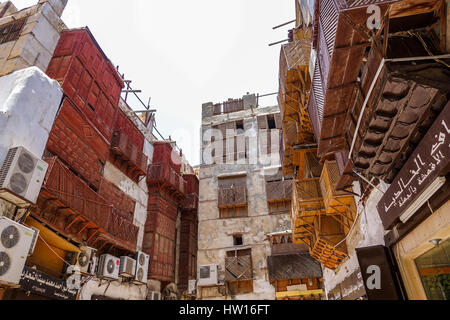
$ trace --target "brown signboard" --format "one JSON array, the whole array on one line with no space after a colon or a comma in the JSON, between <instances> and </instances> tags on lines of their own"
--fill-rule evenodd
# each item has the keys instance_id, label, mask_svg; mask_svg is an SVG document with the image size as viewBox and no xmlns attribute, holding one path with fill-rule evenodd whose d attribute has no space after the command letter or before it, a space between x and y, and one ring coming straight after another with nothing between
<instances>
[{"instance_id":1,"label":"brown signboard","mask_svg":"<svg viewBox=\"0 0 450 320\"><path fill-rule=\"evenodd\" d=\"M404 300L399 279L394 271L393 260L389 252L389 249L383 246L376 246L356 249L358 259L368 300Z\"/></svg>"},{"instance_id":2,"label":"brown signboard","mask_svg":"<svg viewBox=\"0 0 450 320\"><path fill-rule=\"evenodd\" d=\"M67 288L66 281L52 277L37 270L35 270L29 267L25 267L23 271L21 279L19 284L22 290L27 291L56 300L76 300L78 290L72 290Z\"/></svg>"},{"instance_id":3,"label":"brown signboard","mask_svg":"<svg viewBox=\"0 0 450 320\"><path fill-rule=\"evenodd\" d=\"M390 187L380 201L377 206L380 217L386 230L389 230L400 216L406 211L443 172L450 161L450 102L444 109L397 176Z\"/></svg>"}]
</instances>

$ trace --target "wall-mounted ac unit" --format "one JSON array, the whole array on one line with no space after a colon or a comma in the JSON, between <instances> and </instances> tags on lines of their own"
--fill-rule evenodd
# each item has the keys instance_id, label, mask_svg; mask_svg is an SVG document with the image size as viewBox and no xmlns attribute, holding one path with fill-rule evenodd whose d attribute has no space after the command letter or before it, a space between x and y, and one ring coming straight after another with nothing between
<instances>
[{"instance_id":1,"label":"wall-mounted ac unit","mask_svg":"<svg viewBox=\"0 0 450 320\"><path fill-rule=\"evenodd\" d=\"M38 239L39 238L40 230L34 227L28 227L33 230L34 230L34 233L32 241L28 255L29 256L33 255Z\"/></svg>"},{"instance_id":2,"label":"wall-mounted ac unit","mask_svg":"<svg viewBox=\"0 0 450 320\"><path fill-rule=\"evenodd\" d=\"M48 168L48 164L34 155L23 147L17 147L9 150L0 172L0 198L14 204L19 207L26 207L31 204L35 204L42 186Z\"/></svg>"},{"instance_id":3,"label":"wall-mounted ac unit","mask_svg":"<svg viewBox=\"0 0 450 320\"><path fill-rule=\"evenodd\" d=\"M82 274L92 274L90 271L90 266L93 261L92 259L93 259L97 250L93 248L83 246L81 247L80 248L81 252L79 253L72 252L68 252L66 256L66 260L76 267L76 271Z\"/></svg>"},{"instance_id":4,"label":"wall-mounted ac unit","mask_svg":"<svg viewBox=\"0 0 450 320\"><path fill-rule=\"evenodd\" d=\"M120 259L120 262L119 275L126 278L132 278L135 276L136 272L136 260L126 256L122 256Z\"/></svg>"},{"instance_id":5,"label":"wall-mounted ac unit","mask_svg":"<svg viewBox=\"0 0 450 320\"><path fill-rule=\"evenodd\" d=\"M148 293L147 300L161 300L161 294L160 292L152 291Z\"/></svg>"},{"instance_id":6,"label":"wall-mounted ac unit","mask_svg":"<svg viewBox=\"0 0 450 320\"><path fill-rule=\"evenodd\" d=\"M196 293L197 289L197 281L195 280L189 280L188 283L188 294L192 295Z\"/></svg>"},{"instance_id":7,"label":"wall-mounted ac unit","mask_svg":"<svg viewBox=\"0 0 450 320\"><path fill-rule=\"evenodd\" d=\"M146 284L147 282L149 264L150 260L150 256L144 253L145 252L138 251L135 256L136 264L136 272L134 278L134 282L138 284Z\"/></svg>"},{"instance_id":8,"label":"wall-mounted ac unit","mask_svg":"<svg viewBox=\"0 0 450 320\"><path fill-rule=\"evenodd\" d=\"M0 284L9 285L15 285L19 284L25 264L26 260L33 245L33 239L35 234L34 230L24 226L4 217L0 217Z\"/></svg>"},{"instance_id":9,"label":"wall-mounted ac unit","mask_svg":"<svg viewBox=\"0 0 450 320\"><path fill-rule=\"evenodd\" d=\"M92 261L89 268L89 274L94 275L96 275L97 274L99 259L97 256L93 256L95 257L92 257Z\"/></svg>"},{"instance_id":10,"label":"wall-mounted ac unit","mask_svg":"<svg viewBox=\"0 0 450 320\"><path fill-rule=\"evenodd\" d=\"M103 254L105 255L100 256L97 275L100 278L112 280L118 280L119 277L120 259L111 255L107 254Z\"/></svg>"},{"instance_id":11,"label":"wall-mounted ac unit","mask_svg":"<svg viewBox=\"0 0 450 320\"><path fill-rule=\"evenodd\" d=\"M200 267L198 271L198 277L197 275L198 281L198 286L217 285L218 283L218 266L216 265L205 265Z\"/></svg>"}]
</instances>

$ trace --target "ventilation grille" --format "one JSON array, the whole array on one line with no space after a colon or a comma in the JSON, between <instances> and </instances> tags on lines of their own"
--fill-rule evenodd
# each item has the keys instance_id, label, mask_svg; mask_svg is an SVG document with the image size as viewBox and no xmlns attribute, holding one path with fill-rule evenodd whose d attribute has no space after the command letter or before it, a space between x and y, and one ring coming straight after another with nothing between
<instances>
[{"instance_id":1,"label":"ventilation grille","mask_svg":"<svg viewBox=\"0 0 450 320\"><path fill-rule=\"evenodd\" d=\"M7 155L2 167L0 171L0 187L3 186L7 175L9 171L13 161L16 155L18 148L12 148L14 149L10 149Z\"/></svg>"}]
</instances>

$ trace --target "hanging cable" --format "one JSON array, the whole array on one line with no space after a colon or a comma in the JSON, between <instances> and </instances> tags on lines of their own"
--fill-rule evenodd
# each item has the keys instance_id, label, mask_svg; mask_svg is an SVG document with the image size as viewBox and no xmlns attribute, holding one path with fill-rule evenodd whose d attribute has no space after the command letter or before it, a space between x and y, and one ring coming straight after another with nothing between
<instances>
[{"instance_id":1,"label":"hanging cable","mask_svg":"<svg viewBox=\"0 0 450 320\"><path fill-rule=\"evenodd\" d=\"M44 243L55 255L57 257L65 263L70 266L72 265L72 264L68 262L56 253L50 245L45 241L41 235L39 235L39 237Z\"/></svg>"}]
</instances>

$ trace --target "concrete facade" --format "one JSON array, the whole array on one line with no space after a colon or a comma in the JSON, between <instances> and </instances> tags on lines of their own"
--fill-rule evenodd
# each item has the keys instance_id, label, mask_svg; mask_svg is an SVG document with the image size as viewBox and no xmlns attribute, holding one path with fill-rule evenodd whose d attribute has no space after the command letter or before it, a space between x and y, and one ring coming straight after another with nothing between
<instances>
[{"instance_id":1,"label":"concrete facade","mask_svg":"<svg viewBox=\"0 0 450 320\"><path fill-rule=\"evenodd\" d=\"M60 18L67 3L67 0L54 0L50 1L42 0L36 5L19 11L12 5L0 19L0 26L6 25L22 19L26 21L20 32L19 37L14 41L9 41L0 45L0 76L8 74L18 70L32 66L36 66L45 73L52 57L60 36L60 32L66 28L66 27ZM2 4L2 6L8 6L7 2Z\"/></svg>"},{"instance_id":2,"label":"concrete facade","mask_svg":"<svg viewBox=\"0 0 450 320\"><path fill-rule=\"evenodd\" d=\"M247 151L249 159L242 164L216 164L208 165L204 163L200 168L199 223L198 257L197 266L216 264L219 268L219 283L225 283L225 258L228 251L247 249L251 249L253 276L253 293L232 296L224 296L218 288L203 288L203 299L255 299L259 300L268 299L275 300L275 288L269 283L267 267L267 258L271 253L271 248L266 234L277 232L282 232L291 229L290 212L269 215L265 184L266 180L266 174L272 174L277 171L280 166L279 156L275 155L273 163L263 164L250 158L258 155L257 140L253 144L250 139L258 137L258 116L280 113L278 106L262 108L256 108L256 100L254 95L244 96L244 111L218 115L213 115L213 103L203 104L203 118L202 129L204 133L214 126L232 121L243 120L245 133L250 141ZM248 196L248 217L221 219L218 204L219 178L245 176ZM236 233L243 236L243 246L234 246L233 237ZM209 144L204 140L203 153L208 153Z\"/></svg>"}]
</instances>

